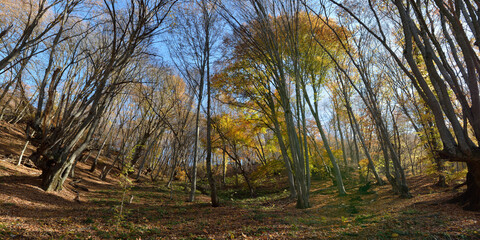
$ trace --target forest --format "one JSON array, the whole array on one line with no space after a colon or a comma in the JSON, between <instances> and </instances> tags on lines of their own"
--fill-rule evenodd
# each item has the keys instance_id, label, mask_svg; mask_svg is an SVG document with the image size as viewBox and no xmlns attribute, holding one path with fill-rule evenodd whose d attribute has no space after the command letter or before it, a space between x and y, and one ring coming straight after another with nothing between
<instances>
[{"instance_id":1,"label":"forest","mask_svg":"<svg viewBox=\"0 0 480 240\"><path fill-rule=\"evenodd\" d=\"M480 239L480 0L77 0L0 0L0 239Z\"/></svg>"}]
</instances>

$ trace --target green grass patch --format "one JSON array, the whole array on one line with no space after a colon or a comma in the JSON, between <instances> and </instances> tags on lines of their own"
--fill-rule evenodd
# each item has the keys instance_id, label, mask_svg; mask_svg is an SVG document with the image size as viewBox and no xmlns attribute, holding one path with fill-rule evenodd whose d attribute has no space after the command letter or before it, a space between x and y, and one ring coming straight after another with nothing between
<instances>
[{"instance_id":1,"label":"green grass patch","mask_svg":"<svg viewBox=\"0 0 480 240\"><path fill-rule=\"evenodd\" d=\"M111 198L103 199L96 199L98 198L90 200L92 203L97 204L103 206L111 206L109 207L115 206L120 204L120 200Z\"/></svg>"},{"instance_id":2,"label":"green grass patch","mask_svg":"<svg viewBox=\"0 0 480 240\"><path fill-rule=\"evenodd\" d=\"M361 236L357 233L343 232L342 231L342 235L350 237L356 237Z\"/></svg>"},{"instance_id":3,"label":"green grass patch","mask_svg":"<svg viewBox=\"0 0 480 240\"><path fill-rule=\"evenodd\" d=\"M324 225L326 223L326 219L325 217L321 218L315 217L311 217L313 218L302 218L298 219L298 223L299 222L305 225L310 226Z\"/></svg>"},{"instance_id":4,"label":"green grass patch","mask_svg":"<svg viewBox=\"0 0 480 240\"><path fill-rule=\"evenodd\" d=\"M88 217L82 222L85 224L93 224L94 222L94 220L92 218Z\"/></svg>"},{"instance_id":5,"label":"green grass patch","mask_svg":"<svg viewBox=\"0 0 480 240\"><path fill-rule=\"evenodd\" d=\"M96 235L100 237L102 239L109 239L113 238L113 237L111 233L107 231L100 230L96 232Z\"/></svg>"},{"instance_id":6,"label":"green grass patch","mask_svg":"<svg viewBox=\"0 0 480 240\"><path fill-rule=\"evenodd\" d=\"M358 214L359 212L359 211L356 207L355 205L348 205L345 209L346 212L350 214Z\"/></svg>"},{"instance_id":7,"label":"green grass patch","mask_svg":"<svg viewBox=\"0 0 480 240\"><path fill-rule=\"evenodd\" d=\"M375 216L374 214L367 214L363 215L359 215L355 216L355 222L362 224L365 223L374 222L378 222L376 221L372 221L372 219L376 217Z\"/></svg>"},{"instance_id":8,"label":"green grass patch","mask_svg":"<svg viewBox=\"0 0 480 240\"><path fill-rule=\"evenodd\" d=\"M267 213L260 211L254 211L251 217L253 220L262 221L267 218L271 216Z\"/></svg>"},{"instance_id":9,"label":"green grass patch","mask_svg":"<svg viewBox=\"0 0 480 240\"><path fill-rule=\"evenodd\" d=\"M404 211L402 211L402 214L409 215L414 215L419 213L419 211L415 209L408 209Z\"/></svg>"}]
</instances>

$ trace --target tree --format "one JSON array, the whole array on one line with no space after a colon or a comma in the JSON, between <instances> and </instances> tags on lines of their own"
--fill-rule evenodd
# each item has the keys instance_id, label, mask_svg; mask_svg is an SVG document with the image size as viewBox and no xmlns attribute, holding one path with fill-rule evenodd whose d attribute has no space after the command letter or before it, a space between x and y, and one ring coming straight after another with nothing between
<instances>
[{"instance_id":1,"label":"tree","mask_svg":"<svg viewBox=\"0 0 480 240\"><path fill-rule=\"evenodd\" d=\"M212 55L215 50L216 44L220 34L220 26L215 1L209 0L200 0L185 3L177 9L178 14L177 20L178 24L173 28L174 34L178 39L171 48L171 52L176 61L176 65L180 73L188 82L192 92L194 92L197 98L196 115L195 145L194 150L191 189L189 201L194 201L196 188L199 140L199 128L200 112L203 102L205 83L207 90L207 105L206 109L207 127L207 147L207 169L211 192L212 206L216 207L219 205L215 182L213 178L213 174L211 170L211 114L211 93L210 86Z\"/></svg>"},{"instance_id":2,"label":"tree","mask_svg":"<svg viewBox=\"0 0 480 240\"><path fill-rule=\"evenodd\" d=\"M336 179L336 184L340 195L346 194L339 166L335 157L331 149L330 144L320 119L320 113L319 106L321 88L324 83L329 71L333 66L321 47L317 45L317 42L322 42L322 46L334 50L337 46L335 39L331 37L333 35L329 30L327 26L322 26L320 20L308 18L306 14L302 13L299 17L297 25L299 38L298 43L299 47L297 56L293 56L299 64L296 75L300 85L305 100L314 118L317 127L321 136L323 143L333 167ZM309 96L312 91L314 96ZM342 31L340 28L336 31Z\"/></svg>"},{"instance_id":3,"label":"tree","mask_svg":"<svg viewBox=\"0 0 480 240\"><path fill-rule=\"evenodd\" d=\"M254 155L256 149L256 139L252 136L256 136L262 129L255 120L255 114L245 109L236 109L237 111L232 114L223 114L213 119L214 127L220 138L222 143L219 147L228 155L231 160L233 160L244 179L247 185L251 196L255 196L255 190L246 168L243 163L247 163L253 161L255 156L259 158L257 161L262 162L261 156L265 157L261 153Z\"/></svg>"},{"instance_id":4,"label":"tree","mask_svg":"<svg viewBox=\"0 0 480 240\"><path fill-rule=\"evenodd\" d=\"M129 79L136 79L132 76L136 73L131 60L142 56L142 49L158 31L163 24L164 20L175 1L162 0L147 2L140 0L131 0L120 8L115 1L105 1L99 10L104 12L103 19L98 19L98 30L91 35L82 39L78 45L82 49L82 54L73 53L72 55L80 55L84 61L74 61L74 67L67 68L72 76L76 76L79 82L70 84L69 94L73 94L73 88L77 96L70 95L58 109L63 109L63 115L57 128L45 127L38 129L42 136L42 141L31 158L42 169L43 189L47 191L57 191L61 189L75 159L87 146L99 123L100 118L110 105L116 95ZM55 77L66 77L62 71L54 71ZM86 64L87 68L82 69L80 64ZM73 72L80 69L87 72ZM92 51L92 46L96 47L96 51Z\"/></svg>"},{"instance_id":5,"label":"tree","mask_svg":"<svg viewBox=\"0 0 480 240\"><path fill-rule=\"evenodd\" d=\"M340 71L353 87L366 106L370 114L371 119L374 120L377 133L377 137L381 146L385 163L385 173L395 192L399 193L402 197L410 197L409 189L406 183L406 179L404 171L401 165L401 159L394 147L388 129L388 125L382 109L379 92L383 84L381 76L382 68L373 68L370 63L373 62L376 56L374 55L376 46L370 44L368 36L364 31L355 30L355 26L352 26L348 35L346 31L339 31L335 29L335 24L328 18L321 18L324 24L330 28L340 44L339 45L345 51L346 59L350 65L354 66L355 71L351 76L347 70L346 64L342 63L343 60L335 56L322 42L317 40L317 42L324 49ZM361 90L355 81L358 78L363 85ZM310 7L310 10L314 17L322 15L314 12ZM390 161L393 166L393 173L390 169Z\"/></svg>"},{"instance_id":6,"label":"tree","mask_svg":"<svg viewBox=\"0 0 480 240\"><path fill-rule=\"evenodd\" d=\"M341 73L337 76L338 84L336 89L338 94L336 95L341 97L347 112L348 118L354 134L354 138L358 136L365 154L367 158L368 162L368 166L372 171L378 184L383 186L384 182L376 170L374 162L370 154L367 146L362 132L360 128L356 117L353 111L351 101L351 97L352 91L351 87L349 88L347 83L344 83L345 79L341 77Z\"/></svg>"},{"instance_id":7,"label":"tree","mask_svg":"<svg viewBox=\"0 0 480 240\"><path fill-rule=\"evenodd\" d=\"M309 200L310 175L309 164L309 155L306 138L304 109L305 104L301 93L300 82L297 78L299 77L298 44L298 21L300 9L299 1L259 1L253 0L239 3L231 3L235 10L228 11L226 6L223 6L224 14L226 19L232 27L240 42L245 55L258 64L257 70L261 70L268 83L268 88L273 87L283 112L291 157L298 208L310 208ZM289 69L286 67L287 57L291 57L293 73L290 77L288 73ZM286 42L285 46L280 45L279 38ZM290 166L286 163L287 170ZM249 23L244 25L242 21ZM291 87L295 93L290 91ZM291 99L293 94L295 100ZM269 101L271 105L274 101ZM284 142L279 139L279 143Z\"/></svg>"},{"instance_id":8,"label":"tree","mask_svg":"<svg viewBox=\"0 0 480 240\"><path fill-rule=\"evenodd\" d=\"M361 13L355 10L350 6L336 1L330 0L333 5L337 6L354 21L376 39L403 72L410 80L417 92L432 112L435 120L435 125L442 140L443 149L439 153L441 157L451 161L466 162L468 167L467 182L467 191L458 198L469 209L480 209L480 162L478 141L480 137L480 100L478 82L479 63L477 51L479 33L476 12L478 4L467 1L446 2L437 0L432 2L412 1L370 2L364 6L365 11ZM386 32L392 26L399 26L401 31L397 36L387 37ZM396 14L382 15L387 9L395 9ZM457 114L455 103L457 102L461 115ZM423 61L417 61L419 54ZM394 37L399 41L389 41ZM438 31L432 26L439 26ZM400 46L400 51L395 50ZM418 49L419 53L414 50Z\"/></svg>"},{"instance_id":9,"label":"tree","mask_svg":"<svg viewBox=\"0 0 480 240\"><path fill-rule=\"evenodd\" d=\"M25 51L36 48L38 44L48 38L51 30L56 27L59 23L64 22L67 17L83 0L62 1L58 0L52 1L43 0L37 1L15 1L5 0L1 2L4 11L10 13L6 16L2 16L2 28L0 32L0 38L6 45L0 59L0 71L3 71L11 62L14 65L19 62L14 62ZM23 14L17 17L11 13L25 13L25 9L27 14ZM51 14L53 15L48 21L46 16ZM60 8L61 12L53 12Z\"/></svg>"}]
</instances>

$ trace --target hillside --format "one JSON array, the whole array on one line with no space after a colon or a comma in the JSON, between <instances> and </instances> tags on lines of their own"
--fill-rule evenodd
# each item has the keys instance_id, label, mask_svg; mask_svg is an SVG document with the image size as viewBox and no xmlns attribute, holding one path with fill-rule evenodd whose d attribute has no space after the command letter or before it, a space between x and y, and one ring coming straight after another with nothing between
<instances>
[{"instance_id":1,"label":"hillside","mask_svg":"<svg viewBox=\"0 0 480 240\"><path fill-rule=\"evenodd\" d=\"M427 176L416 176L408 178L413 198L403 199L393 196L389 186L375 186L362 193L357 191L360 185L347 183L348 196L338 197L332 182L314 181L311 192L312 208L305 210L295 209L295 202L287 199L286 191L260 195L256 198L233 198L234 191L223 192L220 207L210 208L208 196L199 195L195 203L186 203L187 195L182 186L184 182L175 182L172 189L166 188L164 182L151 183L147 179L122 187L122 179L115 177L100 182L98 169L93 173L89 173L90 162L77 164L76 178L67 180L64 190L58 193L47 193L40 189L39 170L24 166L16 166L17 156L25 139L18 127L3 124L1 133L2 155L0 162L0 239L7 239L330 239L480 239L480 213L465 211L455 204L447 204L447 200L463 189L441 188L433 187L434 180ZM120 213L123 198L123 209Z\"/></svg>"}]
</instances>

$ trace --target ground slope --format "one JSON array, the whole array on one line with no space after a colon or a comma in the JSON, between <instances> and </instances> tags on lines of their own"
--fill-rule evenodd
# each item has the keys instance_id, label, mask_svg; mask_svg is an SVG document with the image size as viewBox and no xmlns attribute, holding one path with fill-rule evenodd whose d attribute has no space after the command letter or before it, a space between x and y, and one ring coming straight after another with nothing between
<instances>
[{"instance_id":1,"label":"ground slope","mask_svg":"<svg viewBox=\"0 0 480 240\"><path fill-rule=\"evenodd\" d=\"M348 196L337 197L336 188L328 181L313 181L311 195L312 208L305 210L295 209L295 202L287 199L288 192L283 191L261 195L256 198L239 199L234 190L222 191L222 207L214 208L210 207L207 195L198 195L196 203L186 203L187 195L182 183L177 182L172 189L166 188L164 182L151 183L145 179L141 182L130 183L114 174L104 182L99 180L99 170L92 173L88 171L91 159L85 163L78 163L75 179L67 179L64 190L59 193L47 193L40 189L39 170L24 166L16 166L18 148L22 148L22 133L4 135L13 136L12 142L17 142L16 150L9 149L9 158L1 151L0 164L0 239L272 239L480 239L480 213L464 211L456 204L447 204L446 201L463 189L441 188L433 187L434 179L427 176L415 176L409 178L413 199L403 199L393 196L389 186L373 186L368 191L358 192L360 186L352 183L347 184ZM4 146L11 146L3 139Z\"/></svg>"}]
</instances>

